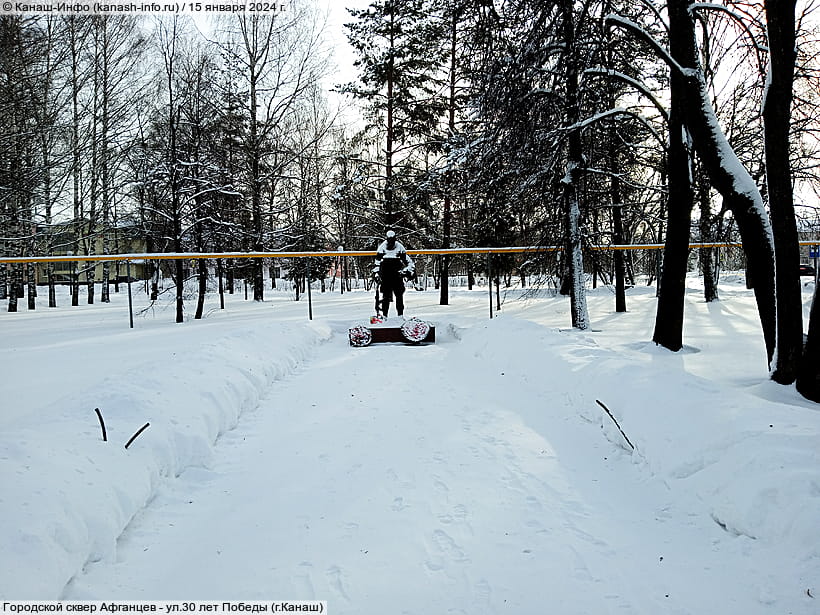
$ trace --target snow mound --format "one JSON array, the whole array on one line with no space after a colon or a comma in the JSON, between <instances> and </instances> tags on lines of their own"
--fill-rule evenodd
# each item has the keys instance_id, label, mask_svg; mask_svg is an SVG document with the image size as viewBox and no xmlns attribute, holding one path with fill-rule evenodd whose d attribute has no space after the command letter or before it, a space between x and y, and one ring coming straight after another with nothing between
<instances>
[{"instance_id":1,"label":"snow mound","mask_svg":"<svg viewBox=\"0 0 820 615\"><path fill-rule=\"evenodd\" d=\"M86 563L113 557L117 539L136 513L151 501L165 477L177 476L187 468L209 464L216 439L236 425L241 413L252 410L272 383L297 369L311 354L317 344L331 337L327 326L272 324L257 328L252 335L239 329L204 344L186 348L123 374L115 369L101 382L89 382L85 393L69 395L44 408L37 417L15 423L0 434L0 481L6 494L14 494L13 502L0 494L5 529L0 550L0 597L20 599L57 599L58 593ZM104 441L94 408L99 408L105 420L108 441ZM126 450L124 445L146 422L151 424Z\"/></svg>"},{"instance_id":2,"label":"snow mound","mask_svg":"<svg viewBox=\"0 0 820 615\"><path fill-rule=\"evenodd\" d=\"M681 371L681 353L672 353L649 344L628 344L619 351L602 348L584 332L552 329L517 319L500 318L484 325L482 334L465 337L464 351L497 373L516 377L516 385L536 387L547 378L559 378L567 406L574 408L580 418L601 428L602 435L663 481L675 492L692 495L687 501L703 507L692 514L709 514L720 527L735 535L781 544L806 558L820 557L820 546L816 538L820 507L820 413L806 401L803 406L768 400L752 392L734 390ZM633 453L616 426L613 417L636 448ZM611 419L595 401L600 399L614 415ZM533 411L533 422L538 421L537 411Z\"/></svg>"}]
</instances>

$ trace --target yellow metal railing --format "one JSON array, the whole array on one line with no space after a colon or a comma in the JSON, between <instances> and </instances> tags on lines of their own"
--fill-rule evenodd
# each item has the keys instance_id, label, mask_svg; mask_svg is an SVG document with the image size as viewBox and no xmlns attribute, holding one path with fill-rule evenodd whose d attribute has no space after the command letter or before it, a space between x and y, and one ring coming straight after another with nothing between
<instances>
[{"instance_id":1,"label":"yellow metal railing","mask_svg":"<svg viewBox=\"0 0 820 615\"><path fill-rule=\"evenodd\" d=\"M137 253L78 255L25 256L21 257L0 256L0 263L94 262L113 261L128 261L133 262L145 260L253 259L258 258L293 258L335 256L375 256L376 251L318 251L224 252L150 253ZM406 251L411 255L448 255L481 254L530 253L561 251L562 246L508 246L506 247L487 247L440 249L419 249ZM648 250L663 249L664 243L648 244L599 245L585 246L586 250L605 251L628 250ZM743 247L739 242L723 242L703 243L689 243L690 249L717 247ZM799 241L800 246L813 246L820 245L820 239L810 241Z\"/></svg>"}]
</instances>

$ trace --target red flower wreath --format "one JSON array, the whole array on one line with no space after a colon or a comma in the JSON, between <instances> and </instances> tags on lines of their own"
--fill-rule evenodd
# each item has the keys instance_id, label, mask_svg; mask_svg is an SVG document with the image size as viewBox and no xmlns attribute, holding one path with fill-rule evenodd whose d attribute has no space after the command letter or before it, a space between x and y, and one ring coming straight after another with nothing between
<instances>
[{"instance_id":1,"label":"red flower wreath","mask_svg":"<svg viewBox=\"0 0 820 615\"><path fill-rule=\"evenodd\" d=\"M405 321L401 328L401 331L403 335L408 341L416 343L424 340L427 336L430 330L430 325L424 321L414 318Z\"/></svg>"}]
</instances>

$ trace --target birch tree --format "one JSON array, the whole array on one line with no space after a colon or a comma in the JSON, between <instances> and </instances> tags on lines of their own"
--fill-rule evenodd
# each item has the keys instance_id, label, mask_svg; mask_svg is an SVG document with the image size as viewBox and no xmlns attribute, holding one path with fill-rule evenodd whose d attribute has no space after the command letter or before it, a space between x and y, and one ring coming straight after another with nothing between
<instances>
[{"instance_id":1,"label":"birch tree","mask_svg":"<svg viewBox=\"0 0 820 615\"><path fill-rule=\"evenodd\" d=\"M104 254L111 253L115 193L118 187L117 170L120 164L121 154L117 145L124 124L128 123L134 105L140 98L136 91L139 86L140 76L135 68L146 46L146 38L141 34L137 19L127 16L115 15L92 19L92 30L95 43L94 68L94 118L91 132L96 138L92 141L91 198L91 214L89 218L89 251L93 252L96 241L96 231L97 221L94 213L99 214L99 232L102 238L101 246ZM104 260L102 270L101 301L109 302L110 263ZM93 266L88 268L92 285L89 289L89 303L93 302Z\"/></svg>"},{"instance_id":2,"label":"birch tree","mask_svg":"<svg viewBox=\"0 0 820 615\"><path fill-rule=\"evenodd\" d=\"M3 189L0 198L4 225L3 234L6 253L21 256L32 254L34 249L33 236L35 232L33 195L31 188L37 184L36 151L36 117L33 111L36 105L35 93L40 87L39 73L36 69L40 60L41 39L34 25L36 19L4 14L0 19L0 87L2 91L0 106L4 132L0 154L0 185ZM24 267L15 263L11 268L8 296L8 312L18 311L18 299L24 297ZM28 307L33 310L35 298L29 286Z\"/></svg>"},{"instance_id":3,"label":"birch tree","mask_svg":"<svg viewBox=\"0 0 820 615\"><path fill-rule=\"evenodd\" d=\"M68 56L63 21L57 17L47 16L39 22L43 38L44 46L41 63L42 86L36 93L36 103L35 109L40 170L35 193L42 206L43 238L41 249L47 254L53 254L56 242L63 239L54 230L55 217L62 217L63 212L60 208L59 199L69 171L69 150L61 128L69 100L65 75L60 69ZM45 268L48 287L48 307L56 307L57 303L53 263L48 263ZM28 294L33 294L30 286Z\"/></svg>"},{"instance_id":4,"label":"birch tree","mask_svg":"<svg viewBox=\"0 0 820 615\"><path fill-rule=\"evenodd\" d=\"M85 145L85 140L81 133L82 126L85 120L86 113L82 100L87 74L83 60L83 50L90 31L90 19L72 14L64 17L70 65L69 83L71 102L70 120L71 182L72 221L71 228L72 254L80 254L80 241L82 230L83 208L83 152ZM79 306L79 261L74 261L71 285L71 306Z\"/></svg>"},{"instance_id":5,"label":"birch tree","mask_svg":"<svg viewBox=\"0 0 820 615\"><path fill-rule=\"evenodd\" d=\"M228 40L223 45L223 51L241 71L241 77L247 91L244 113L246 123L241 151L244 157L244 184L250 212L250 249L263 252L267 243L266 217L264 208L271 181L280 170L273 161L277 139L295 113L298 101L307 94L321 76L326 67L326 58L321 48L321 32L315 18L303 3L294 3L286 14L287 18L280 14L272 17L254 14L236 15L233 29L228 30ZM254 301L264 300L263 259L255 259L253 265L253 283Z\"/></svg>"},{"instance_id":6,"label":"birch tree","mask_svg":"<svg viewBox=\"0 0 820 615\"><path fill-rule=\"evenodd\" d=\"M177 15L167 20L157 21L160 50L163 59L162 70L166 101L164 108L164 130L166 137L164 145L163 170L167 186L165 194L164 214L169 224L169 238L171 242L171 251L178 253L183 252L184 197L182 193L182 163L179 146L181 110L181 101L177 89L179 64L182 52L182 25ZM178 324L184 321L184 295L185 273L183 259L173 259L173 275L175 286L175 320Z\"/></svg>"}]
</instances>

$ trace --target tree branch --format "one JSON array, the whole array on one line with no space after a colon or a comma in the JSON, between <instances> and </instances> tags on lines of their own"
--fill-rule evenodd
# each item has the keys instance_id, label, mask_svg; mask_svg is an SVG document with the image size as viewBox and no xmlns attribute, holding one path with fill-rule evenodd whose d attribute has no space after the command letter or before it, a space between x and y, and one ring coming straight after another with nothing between
<instances>
[{"instance_id":1,"label":"tree branch","mask_svg":"<svg viewBox=\"0 0 820 615\"><path fill-rule=\"evenodd\" d=\"M662 60L673 70L677 71L683 75L687 75L688 71L681 66L671 55L668 50L649 33L638 24L617 14L609 14L604 19L605 24L611 25L631 32L648 45L658 56Z\"/></svg>"},{"instance_id":2,"label":"tree branch","mask_svg":"<svg viewBox=\"0 0 820 615\"><path fill-rule=\"evenodd\" d=\"M668 123L668 112L660 101L644 84L624 73L602 67L584 70L584 75L596 75L613 77L631 85L652 102L663 118Z\"/></svg>"}]
</instances>

